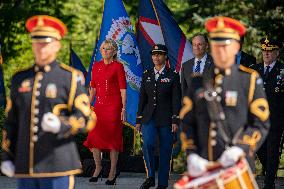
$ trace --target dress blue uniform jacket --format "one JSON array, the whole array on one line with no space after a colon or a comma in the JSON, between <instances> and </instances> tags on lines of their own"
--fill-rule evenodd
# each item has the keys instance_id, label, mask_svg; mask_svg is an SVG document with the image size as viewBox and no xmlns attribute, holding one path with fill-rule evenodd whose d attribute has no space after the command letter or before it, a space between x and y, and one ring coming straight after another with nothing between
<instances>
[{"instance_id":1,"label":"dress blue uniform jacket","mask_svg":"<svg viewBox=\"0 0 284 189\"><path fill-rule=\"evenodd\" d=\"M225 115L225 127L229 138L233 140L234 145L238 146L243 149L252 168L254 167L254 154L264 141L266 137L270 125L269 120L269 108L263 88L263 83L257 72L241 65L234 65L229 69L222 71L215 68L215 74L206 79L214 83L214 88L218 96L216 100L219 100ZM204 76L197 76L192 79L192 87L183 99L184 105L180 114L182 121L182 130L181 137L183 148L189 153L196 153L202 157L211 161L216 161L225 149L226 145L222 137L221 132L210 120L208 109L205 97L204 82Z\"/></svg>"},{"instance_id":2,"label":"dress blue uniform jacket","mask_svg":"<svg viewBox=\"0 0 284 189\"><path fill-rule=\"evenodd\" d=\"M3 146L2 161L9 160L13 162L16 168L15 173L15 177L52 177L72 175L80 172L81 165L74 138L74 134L81 131L90 130L94 125L94 115L90 116L89 100L84 85L84 77L80 72L65 65L60 65L56 61L43 67L34 66L28 69L15 74L12 79L11 90L11 98L7 106L7 119L4 125L3 134ZM60 130L58 134L54 134L50 132L44 132L41 127L42 117L46 112L51 112L58 116L61 122Z\"/></svg>"},{"instance_id":3,"label":"dress blue uniform jacket","mask_svg":"<svg viewBox=\"0 0 284 189\"><path fill-rule=\"evenodd\" d=\"M145 71L142 78L142 82L140 90L140 95L137 116L136 123L140 123L145 124L149 122L153 117L156 126L167 126L172 124L178 124L179 118L179 113L181 105L181 91L179 74L175 72L168 68L165 68L160 76L156 82L155 78L155 74L154 69Z\"/></svg>"},{"instance_id":4,"label":"dress blue uniform jacket","mask_svg":"<svg viewBox=\"0 0 284 189\"><path fill-rule=\"evenodd\" d=\"M284 64L281 63L277 61L276 62L274 66L269 73L267 78L264 77L264 64L262 63L257 64L252 67L254 69L258 72L263 79L264 81L264 87L271 113L271 117L275 123L280 123L276 125L278 126L281 124L282 128L276 128L272 127L275 125L271 125L271 129L278 129L282 130L284 127L283 123L284 121L284 113L283 109L284 105Z\"/></svg>"}]
</instances>

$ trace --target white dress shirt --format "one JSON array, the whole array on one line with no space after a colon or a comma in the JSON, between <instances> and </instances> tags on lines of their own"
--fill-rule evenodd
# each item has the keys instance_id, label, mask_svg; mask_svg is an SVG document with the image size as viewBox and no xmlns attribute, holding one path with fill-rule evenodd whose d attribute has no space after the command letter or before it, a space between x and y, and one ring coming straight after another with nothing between
<instances>
[{"instance_id":1,"label":"white dress shirt","mask_svg":"<svg viewBox=\"0 0 284 189\"><path fill-rule=\"evenodd\" d=\"M162 74L164 69L165 69L165 65L164 65L161 70L157 71L159 70L156 70L155 66L154 69L155 75L155 79L156 81L161 74Z\"/></svg>"},{"instance_id":2,"label":"white dress shirt","mask_svg":"<svg viewBox=\"0 0 284 189\"><path fill-rule=\"evenodd\" d=\"M266 73L266 69L267 67L265 66L269 66L269 70L268 71L270 72L276 63L276 61L275 61L270 64L269 65L265 63L263 64L264 68L264 73Z\"/></svg>"}]
</instances>

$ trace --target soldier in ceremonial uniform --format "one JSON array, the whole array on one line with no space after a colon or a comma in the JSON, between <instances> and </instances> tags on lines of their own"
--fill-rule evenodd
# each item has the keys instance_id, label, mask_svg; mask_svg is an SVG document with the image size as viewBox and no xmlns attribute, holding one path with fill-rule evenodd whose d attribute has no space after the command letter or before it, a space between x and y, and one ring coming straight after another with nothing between
<instances>
[{"instance_id":1,"label":"soldier in ceremonial uniform","mask_svg":"<svg viewBox=\"0 0 284 189\"><path fill-rule=\"evenodd\" d=\"M281 43L271 38L266 37L260 40L263 59L263 63L259 63L252 67L254 69L260 74L263 79L264 83L264 87L267 98L269 104L270 112L270 119L271 125L269 133L266 140L257 153L259 159L263 166L263 170L265 173L265 189L274 189L275 187L274 181L276 176L279 163L279 159L281 155L280 150L282 148L281 141L284 125L284 110L283 112L284 104L284 65L278 61L279 50L282 46Z\"/></svg>"},{"instance_id":2,"label":"soldier in ceremonial uniform","mask_svg":"<svg viewBox=\"0 0 284 189\"><path fill-rule=\"evenodd\" d=\"M74 139L74 135L78 132L89 130L95 125L95 115L91 113L89 107L90 103L84 87L84 77L81 72L63 64L59 64L55 59L61 47L60 39L67 33L66 27L59 19L45 15L38 15L28 19L26 23L26 28L30 32L32 41L32 47L35 58L35 64L31 67L23 71L16 73L12 78L10 99L7 106L7 119L4 125L3 132L2 156L1 171L9 177L18 177L18 189L61 189L74 188L74 174L81 173L81 166L79 157Z\"/></svg>"},{"instance_id":3,"label":"soldier in ceremonial uniform","mask_svg":"<svg viewBox=\"0 0 284 189\"><path fill-rule=\"evenodd\" d=\"M246 29L240 22L234 19L226 17L214 17L206 21L205 27L209 33L211 52L215 64L214 74L207 76L196 76L192 78L192 87L189 91L188 95L184 97L183 101L184 105L180 113L182 121L182 131L181 136L183 147L189 154L187 159L189 175L196 177L201 175L207 171L207 167L210 161L219 161L223 167L234 165L240 158L245 155L252 168L254 163L254 153L262 143L268 133L269 123L269 107L263 89L263 83L256 71L235 63L235 57L239 50L240 46L239 42L240 37L244 35ZM212 113L212 106L208 106L213 99L218 105L218 119L214 120L209 113ZM226 133L227 138L223 137Z\"/></svg>"},{"instance_id":4,"label":"soldier in ceremonial uniform","mask_svg":"<svg viewBox=\"0 0 284 189\"><path fill-rule=\"evenodd\" d=\"M146 166L147 178L140 188L143 189L148 189L155 186L155 160L154 155L156 140L157 136L159 139L159 155L160 159L159 163L158 180L158 185L157 189L163 189L167 188L169 175L171 154L172 150L173 138L174 132L178 131L178 126L179 118L178 114L180 110L181 92L179 74L166 67L167 53L167 49L165 45L157 44L153 46L151 53L154 66L153 70L146 70L143 75L142 80L136 123L137 130L142 132L143 144L143 153Z\"/></svg>"}]
</instances>

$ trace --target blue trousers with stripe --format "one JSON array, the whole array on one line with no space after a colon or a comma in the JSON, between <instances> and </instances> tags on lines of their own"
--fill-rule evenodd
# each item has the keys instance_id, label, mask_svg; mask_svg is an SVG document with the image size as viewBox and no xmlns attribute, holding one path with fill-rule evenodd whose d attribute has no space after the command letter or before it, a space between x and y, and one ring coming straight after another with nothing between
<instances>
[{"instance_id":1,"label":"blue trousers with stripe","mask_svg":"<svg viewBox=\"0 0 284 189\"><path fill-rule=\"evenodd\" d=\"M147 177L154 177L155 179L155 160L154 156L156 141L156 137L159 137L159 158L158 181L158 185L167 186L168 186L169 173L170 169L170 164L172 149L173 138L173 134L171 131L171 126L157 127L156 127L154 122L152 119L149 123L145 124L143 124L141 129L143 142L143 151L144 159L146 164L147 172Z\"/></svg>"},{"instance_id":2,"label":"blue trousers with stripe","mask_svg":"<svg viewBox=\"0 0 284 189\"><path fill-rule=\"evenodd\" d=\"M18 179L17 185L17 189L74 189L74 176L72 175L70 176L55 177L39 178L22 178Z\"/></svg>"}]
</instances>

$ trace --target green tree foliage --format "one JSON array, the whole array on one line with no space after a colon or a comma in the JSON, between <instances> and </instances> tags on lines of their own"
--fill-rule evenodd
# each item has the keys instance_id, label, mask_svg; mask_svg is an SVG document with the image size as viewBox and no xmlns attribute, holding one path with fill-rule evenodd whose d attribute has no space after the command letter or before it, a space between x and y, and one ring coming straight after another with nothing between
<instances>
[{"instance_id":1,"label":"green tree foliage","mask_svg":"<svg viewBox=\"0 0 284 189\"><path fill-rule=\"evenodd\" d=\"M5 64L4 65L5 79L6 87L9 88L9 82L12 75L18 71L33 64L33 57L29 37L25 29L25 21L31 16L37 14L46 14L60 18L67 26L69 31L68 35L63 41L63 48L59 56L59 60L65 63L69 63L69 46L72 40L72 46L81 59L86 68L88 67L96 39L99 33L103 9L103 0L97 0L93 1L85 0L2 0L0 3L0 41ZM229 16L240 20L247 26L248 30L245 40L244 50L258 57L259 62L261 59L259 45L259 39L265 35L269 35L284 42L284 35L281 34L284 28L284 21L283 0L275 0L271 1L265 0L238 0L234 1L226 0L205 0L201 1L197 0L164 0L172 12L175 18L186 35L189 39L195 32L205 32L204 23L207 18L217 15ZM139 0L123 0L128 13L131 17L132 23L136 23L137 12Z\"/></svg>"},{"instance_id":2,"label":"green tree foliage","mask_svg":"<svg viewBox=\"0 0 284 189\"><path fill-rule=\"evenodd\" d=\"M284 28L284 12L283 8L284 4L284 0L275 0L271 1L267 0L238 0L234 1L228 0L205 0L201 1L197 0L165 0L168 4L174 14L174 16L184 32L190 38L196 32L205 32L204 25L206 19L213 16L221 15L231 17L239 20L245 24L247 28L247 33L245 37L245 42L243 47L245 51L252 54L258 58L258 61L261 61L261 52L259 48L259 40L267 35L284 42L284 35L282 35ZM281 55L283 60L283 52Z\"/></svg>"}]
</instances>

